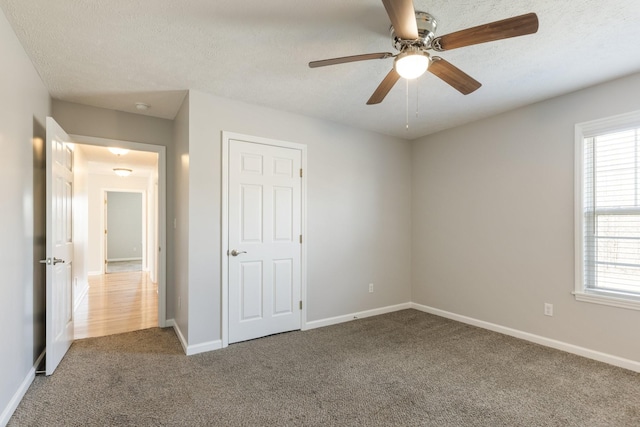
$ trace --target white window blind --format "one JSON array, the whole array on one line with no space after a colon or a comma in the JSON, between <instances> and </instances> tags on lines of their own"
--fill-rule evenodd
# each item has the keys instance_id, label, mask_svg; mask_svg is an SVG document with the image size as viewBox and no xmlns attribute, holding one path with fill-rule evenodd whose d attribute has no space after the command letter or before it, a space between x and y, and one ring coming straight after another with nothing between
<instances>
[{"instance_id":1,"label":"white window blind","mask_svg":"<svg viewBox=\"0 0 640 427\"><path fill-rule=\"evenodd\" d=\"M617 297L640 296L640 127L619 130L583 138L582 228L583 232L583 290L607 293Z\"/></svg>"}]
</instances>

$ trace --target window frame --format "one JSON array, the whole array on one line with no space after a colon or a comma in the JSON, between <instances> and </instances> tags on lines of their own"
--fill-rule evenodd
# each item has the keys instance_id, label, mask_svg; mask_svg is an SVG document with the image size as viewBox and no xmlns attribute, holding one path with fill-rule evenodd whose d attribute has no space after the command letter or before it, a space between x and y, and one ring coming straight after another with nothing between
<instances>
[{"instance_id":1,"label":"window frame","mask_svg":"<svg viewBox=\"0 0 640 427\"><path fill-rule=\"evenodd\" d=\"M584 228L585 224L584 217L584 139L601 135L640 127L640 111L633 112L576 124L575 129L574 164L574 209L575 227L574 234L575 288L573 294L577 301L594 303L634 310L640 310L640 295L599 289L587 288L584 282Z\"/></svg>"}]
</instances>

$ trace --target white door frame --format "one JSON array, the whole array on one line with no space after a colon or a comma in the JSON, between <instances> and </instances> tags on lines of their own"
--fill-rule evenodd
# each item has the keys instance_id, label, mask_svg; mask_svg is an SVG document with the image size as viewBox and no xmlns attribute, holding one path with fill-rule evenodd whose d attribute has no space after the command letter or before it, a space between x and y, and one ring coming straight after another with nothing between
<instances>
[{"instance_id":1,"label":"white door frame","mask_svg":"<svg viewBox=\"0 0 640 427\"><path fill-rule=\"evenodd\" d=\"M247 135L226 131L222 131L222 163L221 216L221 332L222 348L227 347L229 343L229 324L228 320L229 310L229 292L228 257L227 252L229 248L228 213L229 199L228 187L229 179L229 148L230 140L240 140L245 142L300 150L302 155L302 166L303 172L301 190L301 230L302 234L301 257L301 299L302 303L301 318L301 330L306 330L307 308L307 236L306 221L307 213L306 209L307 181L307 145Z\"/></svg>"},{"instance_id":2,"label":"white door frame","mask_svg":"<svg viewBox=\"0 0 640 427\"><path fill-rule=\"evenodd\" d=\"M167 251L166 224L166 147L159 145L120 140L85 136L81 135L70 135L74 142L78 144L101 146L105 147L116 146L136 151L142 151L158 153L158 221L157 225L158 229L158 237L157 244L159 253L157 266L158 274L158 326L162 328L167 326L166 311L166 266L167 262L166 255Z\"/></svg>"}]
</instances>

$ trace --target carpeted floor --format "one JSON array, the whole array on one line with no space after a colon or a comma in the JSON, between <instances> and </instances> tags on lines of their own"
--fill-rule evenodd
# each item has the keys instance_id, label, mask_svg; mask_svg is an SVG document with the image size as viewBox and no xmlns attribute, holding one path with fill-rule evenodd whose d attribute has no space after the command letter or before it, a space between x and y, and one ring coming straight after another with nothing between
<instances>
[{"instance_id":1,"label":"carpeted floor","mask_svg":"<svg viewBox=\"0 0 640 427\"><path fill-rule=\"evenodd\" d=\"M640 374L413 310L403 311L308 331L283 334L229 346L222 350L186 357L172 329L151 329L75 342L53 377L37 377L10 422L9 426L378 426L640 426Z\"/></svg>"}]
</instances>

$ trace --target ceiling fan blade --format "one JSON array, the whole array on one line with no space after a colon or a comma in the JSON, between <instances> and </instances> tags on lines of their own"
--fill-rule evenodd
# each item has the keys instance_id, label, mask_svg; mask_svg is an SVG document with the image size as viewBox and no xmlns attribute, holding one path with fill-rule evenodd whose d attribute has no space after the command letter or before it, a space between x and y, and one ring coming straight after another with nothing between
<instances>
[{"instance_id":1,"label":"ceiling fan blade","mask_svg":"<svg viewBox=\"0 0 640 427\"><path fill-rule=\"evenodd\" d=\"M436 37L432 43L432 48L437 51L444 51L467 46L488 42L509 38L536 33L539 27L538 16L534 13L526 14L470 28L445 35L440 37Z\"/></svg>"},{"instance_id":2,"label":"ceiling fan blade","mask_svg":"<svg viewBox=\"0 0 640 427\"><path fill-rule=\"evenodd\" d=\"M383 101L386 96L395 84L400 78L400 76L393 67L376 89L370 98L367 102L367 105L377 104Z\"/></svg>"},{"instance_id":3,"label":"ceiling fan blade","mask_svg":"<svg viewBox=\"0 0 640 427\"><path fill-rule=\"evenodd\" d=\"M412 0L382 0L383 3L396 34L400 38L406 40L414 40L418 38L418 30L416 20L415 11Z\"/></svg>"},{"instance_id":4,"label":"ceiling fan blade","mask_svg":"<svg viewBox=\"0 0 640 427\"><path fill-rule=\"evenodd\" d=\"M325 66L345 63L359 61L375 59L385 59L393 56L393 54L388 52L383 52L379 53L375 53L357 55L321 60L309 62L309 68L315 68Z\"/></svg>"},{"instance_id":5,"label":"ceiling fan blade","mask_svg":"<svg viewBox=\"0 0 640 427\"><path fill-rule=\"evenodd\" d=\"M468 95L481 87L481 83L480 83L447 61L437 56L432 58L432 62L427 70L441 79L463 94Z\"/></svg>"}]
</instances>

